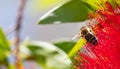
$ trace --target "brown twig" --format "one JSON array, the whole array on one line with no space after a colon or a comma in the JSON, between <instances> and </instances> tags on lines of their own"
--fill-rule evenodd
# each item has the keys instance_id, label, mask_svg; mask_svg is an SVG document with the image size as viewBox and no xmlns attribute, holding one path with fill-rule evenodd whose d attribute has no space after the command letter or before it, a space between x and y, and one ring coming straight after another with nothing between
<instances>
[{"instance_id":1,"label":"brown twig","mask_svg":"<svg viewBox=\"0 0 120 69\"><path fill-rule=\"evenodd\" d=\"M16 22L15 34L16 40L15 45L16 47L15 51L16 49L16 54L15 52L16 58L16 69L19 69L19 65L20 61L19 63L20 59L18 55L19 53L19 48L20 36L20 32L21 26L23 15L23 11L25 6L26 0L20 0L20 4L19 5L17 17Z\"/></svg>"}]
</instances>

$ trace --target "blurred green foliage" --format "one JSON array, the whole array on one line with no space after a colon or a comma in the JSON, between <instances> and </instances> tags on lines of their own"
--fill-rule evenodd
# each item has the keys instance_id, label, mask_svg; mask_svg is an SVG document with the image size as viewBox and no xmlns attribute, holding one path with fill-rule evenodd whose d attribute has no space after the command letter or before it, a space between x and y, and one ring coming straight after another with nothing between
<instances>
[{"instance_id":1,"label":"blurred green foliage","mask_svg":"<svg viewBox=\"0 0 120 69\"><path fill-rule=\"evenodd\" d=\"M8 55L10 52L10 47L8 42L3 32L1 26L0 29L0 65L4 65L8 67L8 62L7 57L8 59Z\"/></svg>"},{"instance_id":2,"label":"blurred green foliage","mask_svg":"<svg viewBox=\"0 0 120 69\"><path fill-rule=\"evenodd\" d=\"M67 54L69 53L72 48L73 48L76 43L76 41L60 41L56 42L53 42L53 44L62 50Z\"/></svg>"},{"instance_id":3,"label":"blurred green foliage","mask_svg":"<svg viewBox=\"0 0 120 69\"><path fill-rule=\"evenodd\" d=\"M72 61L68 58L66 53L64 52L66 52L70 49L69 46L73 47L75 43L76 42L71 42L73 41L69 42L57 43L55 44L59 46L57 46L53 45L53 44L41 41L32 41L28 42L22 45L25 46L20 49L24 49L24 47L26 47L30 53L29 57L28 55L26 59L29 60L35 60L39 65L43 67L43 69L74 69L71 64L72 64ZM64 50L60 49L61 48L64 47L68 49Z\"/></svg>"}]
</instances>

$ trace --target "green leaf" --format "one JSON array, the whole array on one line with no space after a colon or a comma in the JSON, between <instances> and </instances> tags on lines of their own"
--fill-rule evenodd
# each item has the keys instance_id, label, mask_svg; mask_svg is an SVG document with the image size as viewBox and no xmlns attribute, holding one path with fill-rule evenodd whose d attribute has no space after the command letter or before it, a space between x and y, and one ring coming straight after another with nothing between
<instances>
[{"instance_id":1,"label":"green leaf","mask_svg":"<svg viewBox=\"0 0 120 69\"><path fill-rule=\"evenodd\" d=\"M52 42L53 44L65 52L66 54L69 54L69 53L74 47L77 42L72 40L73 41L69 40L60 40ZM70 58L72 62L73 64L74 62L74 57L69 57L69 55L68 56L68 58Z\"/></svg>"},{"instance_id":2,"label":"green leaf","mask_svg":"<svg viewBox=\"0 0 120 69\"><path fill-rule=\"evenodd\" d=\"M0 60L3 58L1 57L5 57L7 52L10 51L10 48L7 40L3 32L1 26L0 28L0 55L1 53L0 57L1 55Z\"/></svg>"},{"instance_id":3,"label":"green leaf","mask_svg":"<svg viewBox=\"0 0 120 69\"><path fill-rule=\"evenodd\" d=\"M41 50L42 53L42 48L37 46L32 45L28 45L28 48L31 52L32 56L34 56L34 59L37 60L37 61L40 65L45 66L46 58L47 57L43 54L39 54L35 51ZM46 54L46 53L45 52L45 54ZM39 58L40 58L40 59L39 60Z\"/></svg>"},{"instance_id":4,"label":"green leaf","mask_svg":"<svg viewBox=\"0 0 120 69\"><path fill-rule=\"evenodd\" d=\"M76 41L66 41L62 40L64 41L57 41L53 42L53 44L62 50L66 53L68 54L72 48L73 48L76 43Z\"/></svg>"},{"instance_id":5,"label":"green leaf","mask_svg":"<svg viewBox=\"0 0 120 69\"><path fill-rule=\"evenodd\" d=\"M0 29L0 49L9 50L10 50L10 48L7 40L1 28Z\"/></svg>"},{"instance_id":6,"label":"green leaf","mask_svg":"<svg viewBox=\"0 0 120 69\"><path fill-rule=\"evenodd\" d=\"M6 38L3 31L2 30L1 26L0 28L0 65L5 65L7 68L9 66L7 58L8 58L8 54L10 51L10 47Z\"/></svg>"},{"instance_id":7,"label":"green leaf","mask_svg":"<svg viewBox=\"0 0 120 69\"><path fill-rule=\"evenodd\" d=\"M87 19L88 19L88 13L90 10L94 10L94 7L85 2L81 0L72 0L59 7L53 9L47 13L42 17L40 19L38 22L40 24L48 24L59 23L63 23L68 22L66 23L71 22L78 22L83 21Z\"/></svg>"},{"instance_id":8,"label":"green leaf","mask_svg":"<svg viewBox=\"0 0 120 69\"><path fill-rule=\"evenodd\" d=\"M75 44L75 45L69 53L68 55L70 58L74 56L78 51L79 50L81 49L86 42L86 40L82 38Z\"/></svg>"},{"instance_id":9,"label":"green leaf","mask_svg":"<svg viewBox=\"0 0 120 69\"><path fill-rule=\"evenodd\" d=\"M39 65L43 67L43 69L73 69L71 65L70 66L71 60L67 58L67 54L60 49L53 45L53 44L41 41L30 41L25 43L21 46L20 51L23 50L24 50L24 54L27 53L27 50L29 54L26 54L30 56L28 57L32 57L32 59L36 61ZM29 60L28 58L27 60Z\"/></svg>"},{"instance_id":10,"label":"green leaf","mask_svg":"<svg viewBox=\"0 0 120 69\"><path fill-rule=\"evenodd\" d=\"M82 0L92 6L94 6L94 9L98 9L100 7L97 5L101 3L101 0ZM103 1L105 2L106 0Z\"/></svg>"}]
</instances>

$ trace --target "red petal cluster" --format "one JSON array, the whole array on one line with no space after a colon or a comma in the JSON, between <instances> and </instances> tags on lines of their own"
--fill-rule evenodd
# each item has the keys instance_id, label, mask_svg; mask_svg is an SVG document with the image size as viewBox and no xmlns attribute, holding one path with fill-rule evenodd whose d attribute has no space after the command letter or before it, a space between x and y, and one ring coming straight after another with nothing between
<instances>
[{"instance_id":1,"label":"red petal cluster","mask_svg":"<svg viewBox=\"0 0 120 69\"><path fill-rule=\"evenodd\" d=\"M99 16L94 19L94 26L93 24L92 28L95 33L96 38L97 36L98 41L98 45L94 46L88 43L85 45L83 49L78 52L78 56L75 57L76 62L75 63L76 68L79 69L120 69L120 8L117 4L116 2L116 8L114 8L108 3L110 2L105 2L107 3L104 3L106 7L105 6L103 10L99 9L95 14ZM93 22L92 20L91 22Z\"/></svg>"}]
</instances>

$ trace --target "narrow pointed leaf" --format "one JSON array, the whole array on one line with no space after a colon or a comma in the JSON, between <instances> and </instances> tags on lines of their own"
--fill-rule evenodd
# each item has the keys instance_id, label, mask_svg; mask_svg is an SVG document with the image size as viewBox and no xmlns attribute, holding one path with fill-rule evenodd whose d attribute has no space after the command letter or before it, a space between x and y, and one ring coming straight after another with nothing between
<instances>
[{"instance_id":1,"label":"narrow pointed leaf","mask_svg":"<svg viewBox=\"0 0 120 69\"><path fill-rule=\"evenodd\" d=\"M68 57L71 57L79 51L77 50L80 50L86 42L86 40L82 38L75 44L75 45L70 52L69 51Z\"/></svg>"},{"instance_id":2,"label":"narrow pointed leaf","mask_svg":"<svg viewBox=\"0 0 120 69\"><path fill-rule=\"evenodd\" d=\"M40 24L46 24L61 23L76 22L84 21L84 20L88 19L88 13L90 10L94 10L94 8L92 6L85 2L81 0L72 0L59 7L53 9L40 18L41 19L37 22Z\"/></svg>"}]
</instances>

